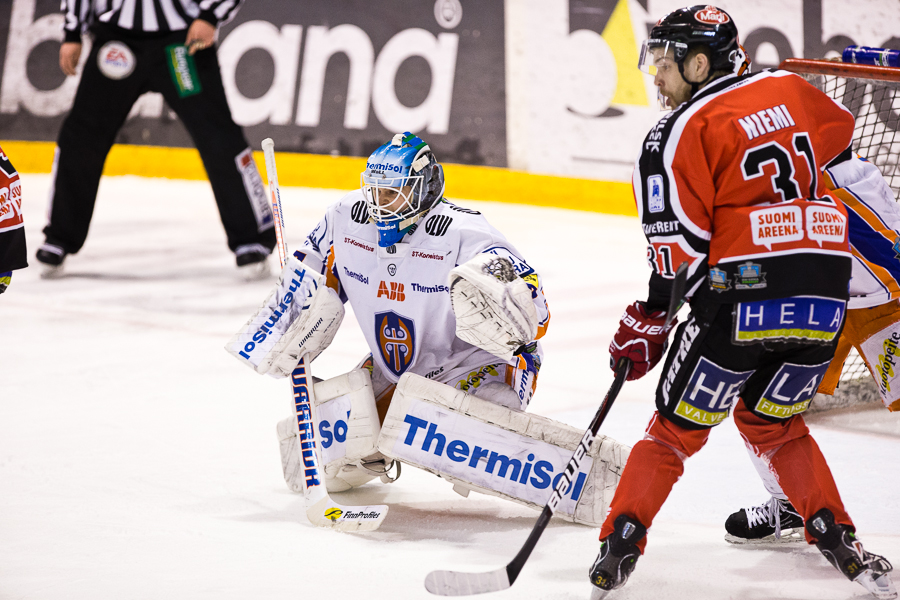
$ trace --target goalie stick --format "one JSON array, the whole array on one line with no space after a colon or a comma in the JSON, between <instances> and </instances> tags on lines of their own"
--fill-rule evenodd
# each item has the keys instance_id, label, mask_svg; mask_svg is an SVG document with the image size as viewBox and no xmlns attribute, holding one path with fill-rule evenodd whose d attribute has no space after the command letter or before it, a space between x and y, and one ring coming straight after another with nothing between
<instances>
[{"instance_id":1,"label":"goalie stick","mask_svg":"<svg viewBox=\"0 0 900 600\"><path fill-rule=\"evenodd\" d=\"M631 361L623 357L616 366L615 378L601 405L583 436L526 541L513 560L504 567L489 572L431 571L425 579L425 588L432 594L444 596L463 596L500 591L511 587L517 578L571 483L609 411L623 384L631 366ZM675 273L665 324L667 329L683 303L687 276L688 262L682 262Z\"/></svg>"},{"instance_id":2,"label":"goalie stick","mask_svg":"<svg viewBox=\"0 0 900 600\"><path fill-rule=\"evenodd\" d=\"M316 443L315 422L314 381L305 355L302 355L291 375L292 393L291 404L299 436L297 446L301 462L304 466L304 500L307 519L315 526L331 528L343 531L372 531L378 528L386 517L388 505L360 506L346 506L333 501L326 490L318 447ZM287 259L287 250L283 233L284 223L275 160L273 139L267 137L262 143L272 204L280 262L282 269Z\"/></svg>"}]
</instances>

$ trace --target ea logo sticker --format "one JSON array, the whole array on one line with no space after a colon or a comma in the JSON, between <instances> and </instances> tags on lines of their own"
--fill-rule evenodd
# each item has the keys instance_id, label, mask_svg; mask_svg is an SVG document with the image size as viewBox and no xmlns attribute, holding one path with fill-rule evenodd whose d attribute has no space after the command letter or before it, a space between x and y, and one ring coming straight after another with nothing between
<instances>
[{"instance_id":1,"label":"ea logo sticker","mask_svg":"<svg viewBox=\"0 0 900 600\"><path fill-rule=\"evenodd\" d=\"M343 512L340 508L333 507L325 511L324 516L332 521L336 521L338 519L342 516Z\"/></svg>"},{"instance_id":2,"label":"ea logo sticker","mask_svg":"<svg viewBox=\"0 0 900 600\"><path fill-rule=\"evenodd\" d=\"M126 78L134 71L136 64L135 56L129 47L123 43L118 41L110 41L102 46L97 54L98 66L101 72L108 78L115 80L120 80Z\"/></svg>"}]
</instances>

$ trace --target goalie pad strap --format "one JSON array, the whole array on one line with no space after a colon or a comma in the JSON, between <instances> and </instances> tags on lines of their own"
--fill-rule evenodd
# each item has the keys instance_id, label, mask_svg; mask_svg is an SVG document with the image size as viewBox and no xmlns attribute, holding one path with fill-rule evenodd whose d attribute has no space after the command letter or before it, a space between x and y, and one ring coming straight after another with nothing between
<instances>
[{"instance_id":1,"label":"goalie pad strap","mask_svg":"<svg viewBox=\"0 0 900 600\"><path fill-rule=\"evenodd\" d=\"M401 377L378 440L377 449L387 456L432 472L453 483L487 494L503 497L541 510L548 500L557 481L584 434L582 430L536 415L517 412L407 372ZM555 514L567 520L594 526L602 524L630 449L610 438L598 435Z\"/></svg>"}]
</instances>

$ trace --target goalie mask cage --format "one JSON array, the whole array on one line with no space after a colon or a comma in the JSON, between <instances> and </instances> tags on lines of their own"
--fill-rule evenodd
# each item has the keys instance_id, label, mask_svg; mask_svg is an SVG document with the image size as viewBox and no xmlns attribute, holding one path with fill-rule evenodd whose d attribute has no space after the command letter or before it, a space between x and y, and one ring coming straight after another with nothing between
<instances>
[{"instance_id":1,"label":"goalie mask cage","mask_svg":"<svg viewBox=\"0 0 900 600\"><path fill-rule=\"evenodd\" d=\"M852 149L861 156L874 163L880 170L893 191L896 200L900 199L900 101L900 68L885 67L844 63L837 60L788 59L781 64L780 68L800 75L827 95L842 104L853 114L855 121ZM866 365L854 348L845 362L838 389L833 397L818 395L812 406L820 410L880 400L880 396Z\"/></svg>"}]
</instances>

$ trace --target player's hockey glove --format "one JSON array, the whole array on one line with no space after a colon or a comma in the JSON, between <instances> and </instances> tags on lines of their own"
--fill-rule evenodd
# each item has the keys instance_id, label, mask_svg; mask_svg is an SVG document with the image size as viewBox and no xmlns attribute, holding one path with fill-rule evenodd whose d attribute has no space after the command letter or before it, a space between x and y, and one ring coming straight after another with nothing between
<instances>
[{"instance_id":1,"label":"player's hockey glove","mask_svg":"<svg viewBox=\"0 0 900 600\"><path fill-rule=\"evenodd\" d=\"M629 358L633 364L626 380L635 380L640 378L653 368L660 360L665 350L668 334L672 327L677 323L677 319L673 319L668 328L664 329L666 315L665 311L648 311L642 302L638 301L627 307L620 320L619 327L609 348L611 369L623 358Z\"/></svg>"}]
</instances>

